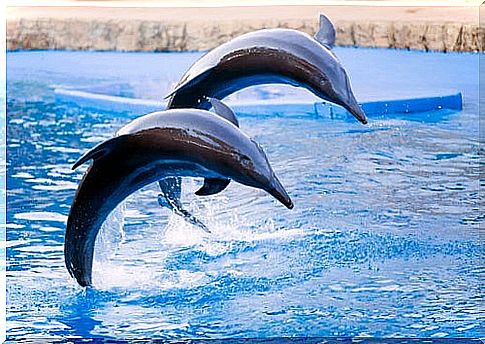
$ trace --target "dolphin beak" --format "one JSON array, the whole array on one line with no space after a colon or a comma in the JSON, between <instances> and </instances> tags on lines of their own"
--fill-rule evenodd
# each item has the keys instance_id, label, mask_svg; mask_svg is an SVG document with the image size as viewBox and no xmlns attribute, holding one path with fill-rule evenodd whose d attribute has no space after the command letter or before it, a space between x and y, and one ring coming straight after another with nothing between
<instances>
[{"instance_id":1,"label":"dolphin beak","mask_svg":"<svg viewBox=\"0 0 485 344\"><path fill-rule=\"evenodd\" d=\"M353 98L351 102L344 104L344 107L356 118L363 124L367 124L368 122L365 114L360 106L355 99L355 98L351 97Z\"/></svg>"},{"instance_id":2,"label":"dolphin beak","mask_svg":"<svg viewBox=\"0 0 485 344\"><path fill-rule=\"evenodd\" d=\"M287 193L285 189L275 175L268 190L267 191L274 197L289 209L291 209L295 206Z\"/></svg>"}]
</instances>

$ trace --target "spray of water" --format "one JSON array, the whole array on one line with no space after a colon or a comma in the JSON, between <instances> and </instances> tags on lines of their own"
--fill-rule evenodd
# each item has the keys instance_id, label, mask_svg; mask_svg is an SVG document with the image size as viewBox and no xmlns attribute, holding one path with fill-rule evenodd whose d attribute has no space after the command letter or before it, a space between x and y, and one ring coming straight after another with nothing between
<instances>
[{"instance_id":1,"label":"spray of water","mask_svg":"<svg viewBox=\"0 0 485 344\"><path fill-rule=\"evenodd\" d=\"M115 255L125 238L124 226L125 220L126 203L123 202L111 213L103 224L98 234L95 245L96 249L94 258L96 262L105 262Z\"/></svg>"},{"instance_id":2,"label":"spray of water","mask_svg":"<svg viewBox=\"0 0 485 344\"><path fill-rule=\"evenodd\" d=\"M220 194L214 197L193 197L193 191L200 187L200 180L186 179L183 183L184 193L181 200L190 200L190 202L184 202L184 206L210 229L211 233L206 232L156 204L156 197L158 190L155 186L146 188L136 193L116 208L102 226L95 245L95 259L93 267L93 282L97 289L110 290L119 288L126 289L139 289L157 291L173 288L189 288L207 283L211 280L205 272L188 271L184 269L175 270L166 264L188 251L196 252L217 259L229 253L235 253L247 246L259 241L276 240L307 234L301 229L279 229L271 217L257 222L246 213L233 211L229 197L224 194ZM130 227L126 241L125 225Z\"/></svg>"},{"instance_id":3,"label":"spray of water","mask_svg":"<svg viewBox=\"0 0 485 344\"><path fill-rule=\"evenodd\" d=\"M95 244L95 249L93 267L93 278L95 285L104 285L104 276L108 275L105 273L109 270L110 261L116 254L125 239L125 235L124 226L125 220L126 202L122 202L110 214L103 224L97 236Z\"/></svg>"}]
</instances>

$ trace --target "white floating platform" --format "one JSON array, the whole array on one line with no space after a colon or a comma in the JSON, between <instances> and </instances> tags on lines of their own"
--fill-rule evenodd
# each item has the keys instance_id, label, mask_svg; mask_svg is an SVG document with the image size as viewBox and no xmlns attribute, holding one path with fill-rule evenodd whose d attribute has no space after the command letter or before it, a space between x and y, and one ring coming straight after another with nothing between
<instances>
[{"instance_id":1,"label":"white floating platform","mask_svg":"<svg viewBox=\"0 0 485 344\"><path fill-rule=\"evenodd\" d=\"M351 115L343 108L333 104L315 100L315 96L310 99L279 97L275 99L235 100L227 99L227 104L241 116L261 116L266 117L288 115L308 115L316 117L333 118L345 118ZM114 95L90 92L85 89L81 90L59 88L55 90L56 101L73 104L77 106L116 113L130 113L143 114L166 109L166 101L160 101L148 99L131 98ZM462 96L460 92L450 94L423 96L383 99L371 99L359 102L367 116L371 117L398 114L422 113L445 109L457 111L462 110Z\"/></svg>"}]
</instances>

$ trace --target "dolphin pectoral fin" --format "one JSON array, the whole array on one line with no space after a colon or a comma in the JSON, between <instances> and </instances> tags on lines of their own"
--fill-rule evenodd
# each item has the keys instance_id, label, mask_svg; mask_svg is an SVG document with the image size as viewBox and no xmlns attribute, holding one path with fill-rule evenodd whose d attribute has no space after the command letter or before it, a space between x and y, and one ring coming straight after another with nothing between
<instances>
[{"instance_id":1,"label":"dolphin pectoral fin","mask_svg":"<svg viewBox=\"0 0 485 344\"><path fill-rule=\"evenodd\" d=\"M197 191L194 193L199 196L204 196L213 195L218 193L222 191L229 185L230 181L230 179L215 178L206 178L205 177L203 186Z\"/></svg>"},{"instance_id":2,"label":"dolphin pectoral fin","mask_svg":"<svg viewBox=\"0 0 485 344\"><path fill-rule=\"evenodd\" d=\"M331 21L324 15L320 13L319 31L315 34L314 38L320 43L330 48L330 49L335 46L336 34L335 28Z\"/></svg>"},{"instance_id":3,"label":"dolphin pectoral fin","mask_svg":"<svg viewBox=\"0 0 485 344\"><path fill-rule=\"evenodd\" d=\"M239 127L239 123L235 114L231 108L221 101L215 98L208 97L208 100L210 104L211 104L213 108L215 113L219 115L221 117L229 121L238 127Z\"/></svg>"},{"instance_id":4,"label":"dolphin pectoral fin","mask_svg":"<svg viewBox=\"0 0 485 344\"><path fill-rule=\"evenodd\" d=\"M77 162L72 166L72 170L74 170L78 167L91 159L95 160L100 158L108 154L125 141L128 135L122 135L117 137L112 138L96 146L92 149L79 158Z\"/></svg>"},{"instance_id":5,"label":"dolphin pectoral fin","mask_svg":"<svg viewBox=\"0 0 485 344\"><path fill-rule=\"evenodd\" d=\"M183 219L191 224L201 228L203 230L208 233L211 233L209 229L199 220L193 215L183 208L181 204L178 200L173 200L169 199L166 195L160 194L158 196L158 201L161 206L166 207L172 210L176 214L182 217Z\"/></svg>"}]
</instances>

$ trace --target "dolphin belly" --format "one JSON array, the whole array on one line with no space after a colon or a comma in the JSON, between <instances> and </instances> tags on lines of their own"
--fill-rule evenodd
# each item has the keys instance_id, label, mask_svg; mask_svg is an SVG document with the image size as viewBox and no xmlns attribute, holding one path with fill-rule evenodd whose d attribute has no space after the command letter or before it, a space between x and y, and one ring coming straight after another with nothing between
<instances>
[{"instance_id":1,"label":"dolphin belly","mask_svg":"<svg viewBox=\"0 0 485 344\"><path fill-rule=\"evenodd\" d=\"M253 57L251 62L246 62L246 65L240 65L234 61L227 63L222 63L215 68L197 77L186 85L174 92L168 103L167 109L192 107L206 110L210 109L211 105L207 98L211 98L222 99L236 92L252 86L268 84L285 84L297 87L300 86L308 89L312 92L316 92L309 84L292 75L292 71L285 71L273 60L268 56L263 56L258 60Z\"/></svg>"}]
</instances>

